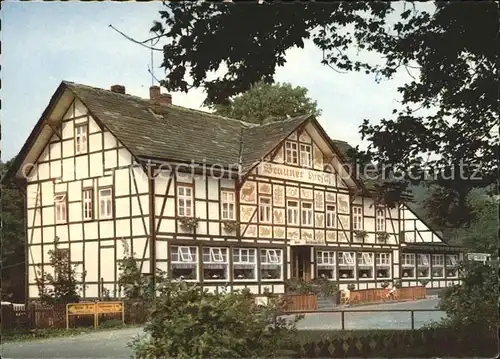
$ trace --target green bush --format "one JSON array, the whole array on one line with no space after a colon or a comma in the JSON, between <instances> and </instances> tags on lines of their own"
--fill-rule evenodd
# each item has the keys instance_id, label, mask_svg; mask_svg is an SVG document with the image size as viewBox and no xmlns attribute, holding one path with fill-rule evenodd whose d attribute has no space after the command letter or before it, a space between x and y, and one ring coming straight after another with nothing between
<instances>
[{"instance_id":1,"label":"green bush","mask_svg":"<svg viewBox=\"0 0 500 359\"><path fill-rule=\"evenodd\" d=\"M145 327L146 335L134 339L129 345L134 350L136 358L144 359L155 358L233 358L284 357L291 350L298 350L296 338L296 322L300 319L290 320L275 317L280 308L274 301L267 307L259 307L255 305L250 294L246 292L214 293L203 292L198 286L176 281L162 280L158 287L159 294L153 302L149 320Z\"/></svg>"},{"instance_id":2,"label":"green bush","mask_svg":"<svg viewBox=\"0 0 500 359\"><path fill-rule=\"evenodd\" d=\"M492 266L487 265L477 262L468 262L461 264L460 271L462 275L462 284L447 288L440 295L440 299L439 308L446 312L447 316L442 322L438 323L442 326L460 327L471 326L488 330L495 330L500 323L499 316L499 294L497 270Z\"/></svg>"}]
</instances>

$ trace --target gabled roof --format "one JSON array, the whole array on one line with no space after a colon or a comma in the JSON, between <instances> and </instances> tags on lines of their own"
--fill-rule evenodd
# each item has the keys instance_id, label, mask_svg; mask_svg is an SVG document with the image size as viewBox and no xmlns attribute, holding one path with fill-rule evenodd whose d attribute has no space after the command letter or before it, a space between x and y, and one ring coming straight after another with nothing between
<instances>
[{"instance_id":1,"label":"gabled roof","mask_svg":"<svg viewBox=\"0 0 500 359\"><path fill-rule=\"evenodd\" d=\"M205 112L172 105L162 105L143 98L70 82L63 81L52 97L50 102L15 161L13 169L6 177L10 177L18 170L49 119L58 101L64 97L66 101L70 94L82 102L96 121L111 132L132 154L138 160L158 160L222 166L226 168L235 169L239 164L244 174L302 124L311 119L311 115L301 116L279 122L269 123L261 126Z\"/></svg>"}]
</instances>

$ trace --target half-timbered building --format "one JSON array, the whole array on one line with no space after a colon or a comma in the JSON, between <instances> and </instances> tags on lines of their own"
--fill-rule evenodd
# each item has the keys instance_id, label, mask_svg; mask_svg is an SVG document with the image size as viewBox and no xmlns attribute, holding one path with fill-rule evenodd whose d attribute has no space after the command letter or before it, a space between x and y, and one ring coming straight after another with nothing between
<instances>
[{"instance_id":1,"label":"half-timbered building","mask_svg":"<svg viewBox=\"0 0 500 359\"><path fill-rule=\"evenodd\" d=\"M303 116L260 126L173 105L171 96L152 86L148 100L127 94L123 86L116 85L108 90L62 81L24 145L9 175L25 192L27 247L27 297L36 299L38 269L46 273L53 271L48 262L48 254L57 241L57 250L67 250L72 262L85 274L81 295L85 298L100 298L105 292L119 295L119 265L125 243L139 260L141 273L153 275L156 268L166 271L172 277L198 283L209 290L249 288L253 293L284 293L286 279L294 277L309 279L324 277L338 282L341 289L352 283L359 289L380 287L384 281L400 279L405 286L415 285L424 278L428 287L438 288L458 283L457 263L462 257L460 248L449 245L404 203L392 209L375 202L369 183L350 174L346 169L348 144L330 138L313 116Z\"/></svg>"}]
</instances>

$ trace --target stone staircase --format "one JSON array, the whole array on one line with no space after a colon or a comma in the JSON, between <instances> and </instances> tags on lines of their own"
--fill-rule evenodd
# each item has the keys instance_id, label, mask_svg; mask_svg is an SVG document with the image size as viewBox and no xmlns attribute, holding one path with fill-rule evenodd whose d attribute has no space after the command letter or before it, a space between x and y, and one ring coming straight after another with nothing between
<instances>
[{"instance_id":1,"label":"stone staircase","mask_svg":"<svg viewBox=\"0 0 500 359\"><path fill-rule=\"evenodd\" d=\"M320 311L326 311L336 309L334 308L338 305L335 302L333 297L328 297L318 296L317 299L317 310Z\"/></svg>"}]
</instances>

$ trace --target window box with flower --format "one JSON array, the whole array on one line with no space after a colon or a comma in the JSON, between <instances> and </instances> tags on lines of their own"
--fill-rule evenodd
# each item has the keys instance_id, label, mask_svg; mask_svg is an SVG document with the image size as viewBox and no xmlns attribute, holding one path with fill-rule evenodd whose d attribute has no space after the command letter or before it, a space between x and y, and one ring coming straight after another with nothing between
<instances>
[{"instance_id":1,"label":"window box with flower","mask_svg":"<svg viewBox=\"0 0 500 359\"><path fill-rule=\"evenodd\" d=\"M196 217L178 217L178 219L180 223L183 228L189 231L193 231L198 225L198 223L200 219Z\"/></svg>"}]
</instances>

